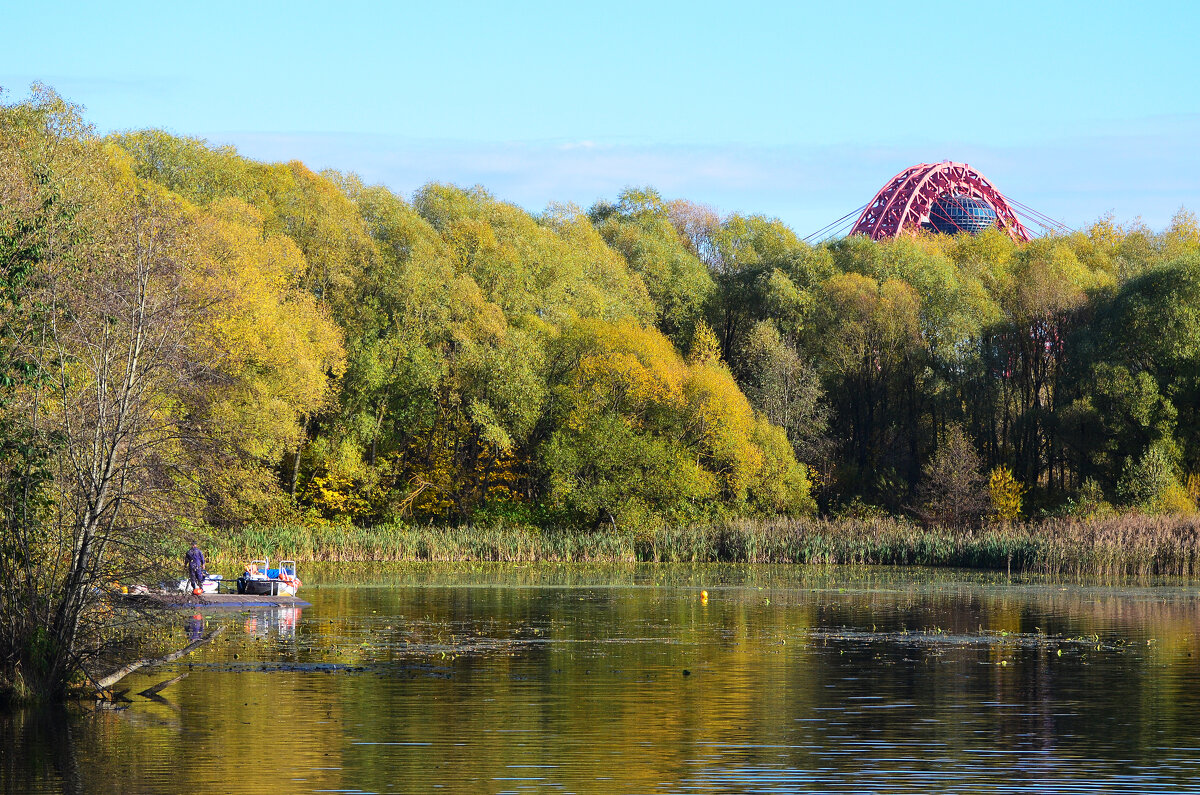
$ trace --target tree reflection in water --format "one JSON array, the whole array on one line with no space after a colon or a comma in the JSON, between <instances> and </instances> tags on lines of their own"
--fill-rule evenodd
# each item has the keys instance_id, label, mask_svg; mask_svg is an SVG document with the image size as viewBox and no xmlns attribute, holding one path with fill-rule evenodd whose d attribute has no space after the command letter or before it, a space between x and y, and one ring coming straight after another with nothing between
<instances>
[{"instance_id":1,"label":"tree reflection in water","mask_svg":"<svg viewBox=\"0 0 1200 795\"><path fill-rule=\"evenodd\" d=\"M311 609L201 614L207 629L222 621L238 626L188 660L146 675L147 683L188 671L158 702L139 698L119 712L77 708L37 722L31 712L8 715L1 725L5 792L153 792L229 788L250 762L298 790L414 791L440 784L452 791L499 791L552 786L575 792L772 791L1044 791L1065 780L1081 793L1133 788L1186 789L1200 780L1200 767L1189 750L1198 744L1200 656L1194 629L1200 606L1196 590L1181 584L1064 585L947 572L781 567L426 567L400 567L338 582L335 568L309 594Z\"/></svg>"}]
</instances>

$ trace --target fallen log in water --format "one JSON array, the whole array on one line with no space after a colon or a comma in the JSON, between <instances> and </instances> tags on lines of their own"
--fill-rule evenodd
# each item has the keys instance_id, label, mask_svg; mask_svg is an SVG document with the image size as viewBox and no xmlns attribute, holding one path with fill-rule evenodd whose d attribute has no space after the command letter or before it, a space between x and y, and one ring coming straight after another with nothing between
<instances>
[{"instance_id":1,"label":"fallen log in water","mask_svg":"<svg viewBox=\"0 0 1200 795\"><path fill-rule=\"evenodd\" d=\"M208 642L223 631L224 626L220 626L182 648L178 650L159 658L145 658L133 661L105 676L100 678L95 682L98 692L106 690L133 672L144 667L163 664L171 662L190 653L200 646ZM163 684L159 689L173 683L170 681Z\"/></svg>"}]
</instances>

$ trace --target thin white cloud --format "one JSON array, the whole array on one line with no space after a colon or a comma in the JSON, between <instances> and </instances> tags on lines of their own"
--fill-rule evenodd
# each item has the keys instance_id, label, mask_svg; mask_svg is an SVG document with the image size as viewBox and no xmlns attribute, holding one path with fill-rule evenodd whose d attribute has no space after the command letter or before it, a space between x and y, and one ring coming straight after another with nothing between
<instances>
[{"instance_id":1,"label":"thin white cloud","mask_svg":"<svg viewBox=\"0 0 1200 795\"><path fill-rule=\"evenodd\" d=\"M1200 158L1194 142L1200 139L1200 115L1156 120L1091 136L1004 147L945 142L899 146L691 147L585 141L488 144L407 140L399 137L332 134L227 134L211 136L214 141L234 143L247 156L268 160L301 159L313 167L351 171L406 195L430 181L483 186L499 198L537 211L551 202L572 202L585 207L598 199L613 198L628 186L652 185L668 197L684 197L731 211L779 217L803 236L866 202L888 178L910 164L947 159L970 162L1010 196L1074 227L1085 226L1109 211L1125 221L1140 216L1150 227L1163 228L1181 205L1200 211Z\"/></svg>"}]
</instances>

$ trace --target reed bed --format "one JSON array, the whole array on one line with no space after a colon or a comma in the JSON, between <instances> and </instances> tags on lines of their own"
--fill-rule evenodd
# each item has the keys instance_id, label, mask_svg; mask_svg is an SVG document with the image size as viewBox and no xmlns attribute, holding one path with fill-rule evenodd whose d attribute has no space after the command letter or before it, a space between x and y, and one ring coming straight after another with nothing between
<instances>
[{"instance_id":1,"label":"reed bed","mask_svg":"<svg viewBox=\"0 0 1200 795\"><path fill-rule=\"evenodd\" d=\"M312 561L656 562L938 566L1077 576L1200 576L1200 516L1162 517L1127 515L1094 520L1058 519L1041 522L995 524L963 529L921 525L901 519L739 519L703 525L638 532L614 530L587 532L569 529L516 527L437 527L396 523L367 528L339 525L250 527L226 533L214 532L208 544L209 557L218 563L246 560L266 554Z\"/></svg>"},{"instance_id":2,"label":"reed bed","mask_svg":"<svg viewBox=\"0 0 1200 795\"><path fill-rule=\"evenodd\" d=\"M209 539L208 557L217 562L242 561L268 554L312 561L368 561L635 562L639 560L632 534L617 532L590 533L560 529L533 529L526 527L423 526L395 523L366 528L342 525L302 525L254 526L224 533L215 530Z\"/></svg>"}]
</instances>

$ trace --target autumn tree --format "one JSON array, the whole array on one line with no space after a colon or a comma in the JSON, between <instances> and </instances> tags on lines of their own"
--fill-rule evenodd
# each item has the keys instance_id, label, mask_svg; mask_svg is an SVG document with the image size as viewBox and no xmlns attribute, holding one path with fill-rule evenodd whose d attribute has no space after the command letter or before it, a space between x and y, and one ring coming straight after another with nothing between
<instances>
[{"instance_id":1,"label":"autumn tree","mask_svg":"<svg viewBox=\"0 0 1200 795\"><path fill-rule=\"evenodd\" d=\"M4 513L16 518L0 551L0 569L8 585L0 591L6 685L44 697L60 697L74 675L88 672L117 629L100 608L110 585L122 576L141 576L160 565L163 546L198 495L190 463L201 454L204 432L190 423L193 409L203 404L202 373L191 356L190 343L204 308L188 285L188 265L194 254L188 206L159 187L143 185L96 144L73 110L50 92L36 92L31 102L2 110L3 191L28 209L60 203L65 209L57 229L46 229L28 280L33 329L13 351L30 375L8 386L8 422L22 429L18 437L40 446L38 477L29 477L33 455L25 456L25 492ZM36 211L25 225L40 226ZM87 234L69 234L75 224Z\"/></svg>"},{"instance_id":2,"label":"autumn tree","mask_svg":"<svg viewBox=\"0 0 1200 795\"><path fill-rule=\"evenodd\" d=\"M194 220L198 263L204 266L190 274L189 287L204 304L203 322L192 336L192 357L206 367L207 398L195 417L220 444L221 454L205 459L201 484L205 497L205 519L221 525L252 519L285 516L284 487L279 478L280 462L306 444L306 421L335 405L337 381L346 369L342 330L332 320L329 309L304 287L306 262L298 247L286 235L266 233L260 211L238 199L217 199Z\"/></svg>"},{"instance_id":3,"label":"autumn tree","mask_svg":"<svg viewBox=\"0 0 1200 795\"><path fill-rule=\"evenodd\" d=\"M615 204L599 203L589 210L589 218L609 246L627 261L631 270L639 275L644 282L655 307L657 327L682 349L690 342L690 334L702 316L714 290L714 283L696 246L704 244L699 229L695 240L682 235L674 224L671 209L658 192L648 188L630 188L622 193Z\"/></svg>"},{"instance_id":4,"label":"autumn tree","mask_svg":"<svg viewBox=\"0 0 1200 795\"><path fill-rule=\"evenodd\" d=\"M608 325L592 321L570 326L555 343L558 367L550 414L555 428L542 450L550 497L575 514L592 521L606 518L629 527L652 527L662 523L693 521L727 508L750 512L801 513L813 510L806 469L797 463L784 434L755 412L719 360L685 362L663 335L628 324Z\"/></svg>"},{"instance_id":5,"label":"autumn tree","mask_svg":"<svg viewBox=\"0 0 1200 795\"><path fill-rule=\"evenodd\" d=\"M235 198L254 209L265 240L290 239L303 258L303 273L289 288L307 292L339 328L347 346L346 369L320 408L310 406L278 473L303 505L337 518L333 504L355 505L354 521L378 521L401 510L444 521L465 521L490 494L532 499L548 486L545 443L558 426L552 421L554 385L563 382L554 351L565 330L586 319L654 326L682 352L699 350L693 338L706 325L716 333L722 362L753 406L783 424L796 452L822 464L832 504L857 497L897 510L914 501L922 472L950 425L962 424L989 468L1008 467L1027 487L1030 506L1053 508L1090 480L1114 494L1128 461L1139 461L1153 444L1174 445L1182 473L1200 470L1187 332L1187 274L1178 267L1197 252L1196 218L1182 209L1163 232L1103 218L1087 229L1018 243L996 228L973 236L923 233L882 242L859 236L809 246L778 220L736 213L723 216L711 207L637 186L584 211L558 204L533 215L478 188L428 184L408 200L350 175L312 172L301 164L256 163L231 148L144 130L109 138L131 155L135 177L162 185L208 213L227 219L218 203ZM812 382L792 375L816 372L824 395L829 434L804 440L802 430L822 423L794 420ZM1164 355L1168 338L1178 343L1179 355ZM515 488L484 486L498 477ZM502 377L513 379L511 390L494 385Z\"/></svg>"},{"instance_id":6,"label":"autumn tree","mask_svg":"<svg viewBox=\"0 0 1200 795\"><path fill-rule=\"evenodd\" d=\"M258 211L235 199L217 201L209 214L161 185L141 179L127 153L96 140L73 108L49 92L39 90L29 102L0 108L0 188L4 209L0 238L7 286L0 327L21 332L5 336L4 361L12 373L0 391L0 442L24 451L5 460L7 490L4 508L7 530L0 548L0 575L21 587L0 589L4 676L8 687L56 698L76 675L93 675L96 661L123 633L106 602L119 581L162 581L185 532L196 532L202 520L244 519L262 507L236 509L250 491L280 493L274 474L278 456L299 434L298 416L328 403L342 357L340 334L309 292L298 288L306 263L290 240L264 233Z\"/></svg>"},{"instance_id":7,"label":"autumn tree","mask_svg":"<svg viewBox=\"0 0 1200 795\"><path fill-rule=\"evenodd\" d=\"M849 488L897 509L910 492L921 461L911 429L921 395L909 388L915 363L922 355L920 332L920 297L908 284L894 278L881 282L853 272L829 278L820 288L804 346L820 363L833 410L833 431L846 450L838 477Z\"/></svg>"}]
</instances>

